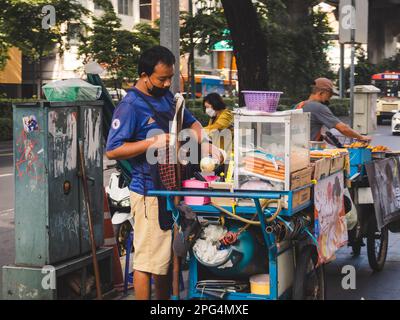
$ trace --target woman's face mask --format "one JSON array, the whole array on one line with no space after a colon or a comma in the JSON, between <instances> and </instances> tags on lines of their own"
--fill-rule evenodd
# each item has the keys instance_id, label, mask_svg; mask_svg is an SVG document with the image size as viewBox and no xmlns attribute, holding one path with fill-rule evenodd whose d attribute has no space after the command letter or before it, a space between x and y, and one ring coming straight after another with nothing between
<instances>
[{"instance_id":1,"label":"woman's face mask","mask_svg":"<svg viewBox=\"0 0 400 320\"><path fill-rule=\"evenodd\" d=\"M213 109L211 108L213 107L210 107L206 108L205 112L206 112L208 116L212 118L215 117L216 113L217 112Z\"/></svg>"}]
</instances>

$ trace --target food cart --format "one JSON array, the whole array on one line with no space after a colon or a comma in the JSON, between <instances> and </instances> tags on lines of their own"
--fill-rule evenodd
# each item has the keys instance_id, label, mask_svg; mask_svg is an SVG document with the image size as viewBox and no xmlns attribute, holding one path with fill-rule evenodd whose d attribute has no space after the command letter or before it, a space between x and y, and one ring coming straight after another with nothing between
<instances>
[{"instance_id":1,"label":"food cart","mask_svg":"<svg viewBox=\"0 0 400 320\"><path fill-rule=\"evenodd\" d=\"M234 155L235 171L233 182L224 190L216 182L200 185L194 184L193 189L187 188L177 191L149 191L149 195L166 197L168 209L172 211L175 222L179 225L179 214L174 197L183 197L186 204L197 214L204 231L191 249L189 255L189 286L187 299L256 299L269 300L290 298L299 299L325 299L325 281L324 264L334 258L335 250L346 243L347 231L344 221L344 205L336 209L334 201L342 200L345 181L344 165L330 166L325 174L310 164L309 141L309 114L300 110L269 114L238 110L235 115ZM314 209L316 198L319 204L318 210Z\"/></svg>"}]
</instances>

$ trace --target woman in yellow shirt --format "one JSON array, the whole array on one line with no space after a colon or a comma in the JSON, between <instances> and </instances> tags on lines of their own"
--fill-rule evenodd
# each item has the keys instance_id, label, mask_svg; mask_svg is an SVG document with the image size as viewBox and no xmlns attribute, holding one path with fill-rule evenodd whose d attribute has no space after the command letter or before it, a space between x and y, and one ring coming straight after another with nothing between
<instances>
[{"instance_id":1,"label":"woman in yellow shirt","mask_svg":"<svg viewBox=\"0 0 400 320\"><path fill-rule=\"evenodd\" d=\"M208 134L212 138L217 132L220 137L216 142L217 147L224 149L224 142L228 139L227 135L230 135L230 141L232 142L225 145L232 147L233 143L233 115L231 111L226 106L221 96L217 93L209 93L203 100L203 104L204 110L210 118L208 125L204 128ZM231 150L224 150L229 152Z\"/></svg>"}]
</instances>

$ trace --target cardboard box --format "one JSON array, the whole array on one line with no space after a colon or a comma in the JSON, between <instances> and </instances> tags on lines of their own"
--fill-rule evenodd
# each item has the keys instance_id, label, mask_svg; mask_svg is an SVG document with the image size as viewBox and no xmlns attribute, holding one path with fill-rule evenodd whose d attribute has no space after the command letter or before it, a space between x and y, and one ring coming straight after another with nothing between
<instances>
[{"instance_id":1,"label":"cardboard box","mask_svg":"<svg viewBox=\"0 0 400 320\"><path fill-rule=\"evenodd\" d=\"M345 162L345 158L342 154L342 156L331 158L331 162L330 175L341 170L343 170Z\"/></svg>"},{"instance_id":2,"label":"cardboard box","mask_svg":"<svg viewBox=\"0 0 400 320\"><path fill-rule=\"evenodd\" d=\"M292 208L295 208L306 203L306 202L310 200L311 194L311 187L310 187L298 191L293 194L292 201Z\"/></svg>"},{"instance_id":3,"label":"cardboard box","mask_svg":"<svg viewBox=\"0 0 400 320\"><path fill-rule=\"evenodd\" d=\"M331 159L329 158L322 158L320 159L319 159L312 164L314 166L314 170L313 174L312 179L317 180L317 181L325 177L329 176L330 172L331 164Z\"/></svg>"},{"instance_id":4,"label":"cardboard box","mask_svg":"<svg viewBox=\"0 0 400 320\"><path fill-rule=\"evenodd\" d=\"M233 189L233 183L223 182L210 182L209 187L216 191L229 191ZM222 206L230 206L234 203L234 198L216 197L211 197L211 202L217 205Z\"/></svg>"},{"instance_id":5,"label":"cardboard box","mask_svg":"<svg viewBox=\"0 0 400 320\"><path fill-rule=\"evenodd\" d=\"M291 185L290 190L294 190L310 183L311 183L312 178L312 174L313 168L311 167L307 167L307 168L294 172L291 175Z\"/></svg>"}]
</instances>

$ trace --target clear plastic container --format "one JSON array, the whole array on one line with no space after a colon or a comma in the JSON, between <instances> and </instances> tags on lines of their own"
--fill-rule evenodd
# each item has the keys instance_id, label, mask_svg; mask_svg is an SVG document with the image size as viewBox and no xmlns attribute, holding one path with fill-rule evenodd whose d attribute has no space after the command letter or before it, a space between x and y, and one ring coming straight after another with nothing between
<instances>
[{"instance_id":1,"label":"clear plastic container","mask_svg":"<svg viewBox=\"0 0 400 320\"><path fill-rule=\"evenodd\" d=\"M235 114L235 139L234 143L235 149L235 189L240 189L240 186L245 184L250 179L259 179L267 182L271 184L271 190L290 190L290 174L308 167L310 163L309 150L309 113L297 112L289 112L282 115L255 115Z\"/></svg>"},{"instance_id":2,"label":"clear plastic container","mask_svg":"<svg viewBox=\"0 0 400 320\"><path fill-rule=\"evenodd\" d=\"M81 79L77 78L72 78L74 79L61 80L46 84L42 87L45 96L48 101L91 101L99 99L101 95L102 91L101 86L96 86L89 83Z\"/></svg>"}]
</instances>

